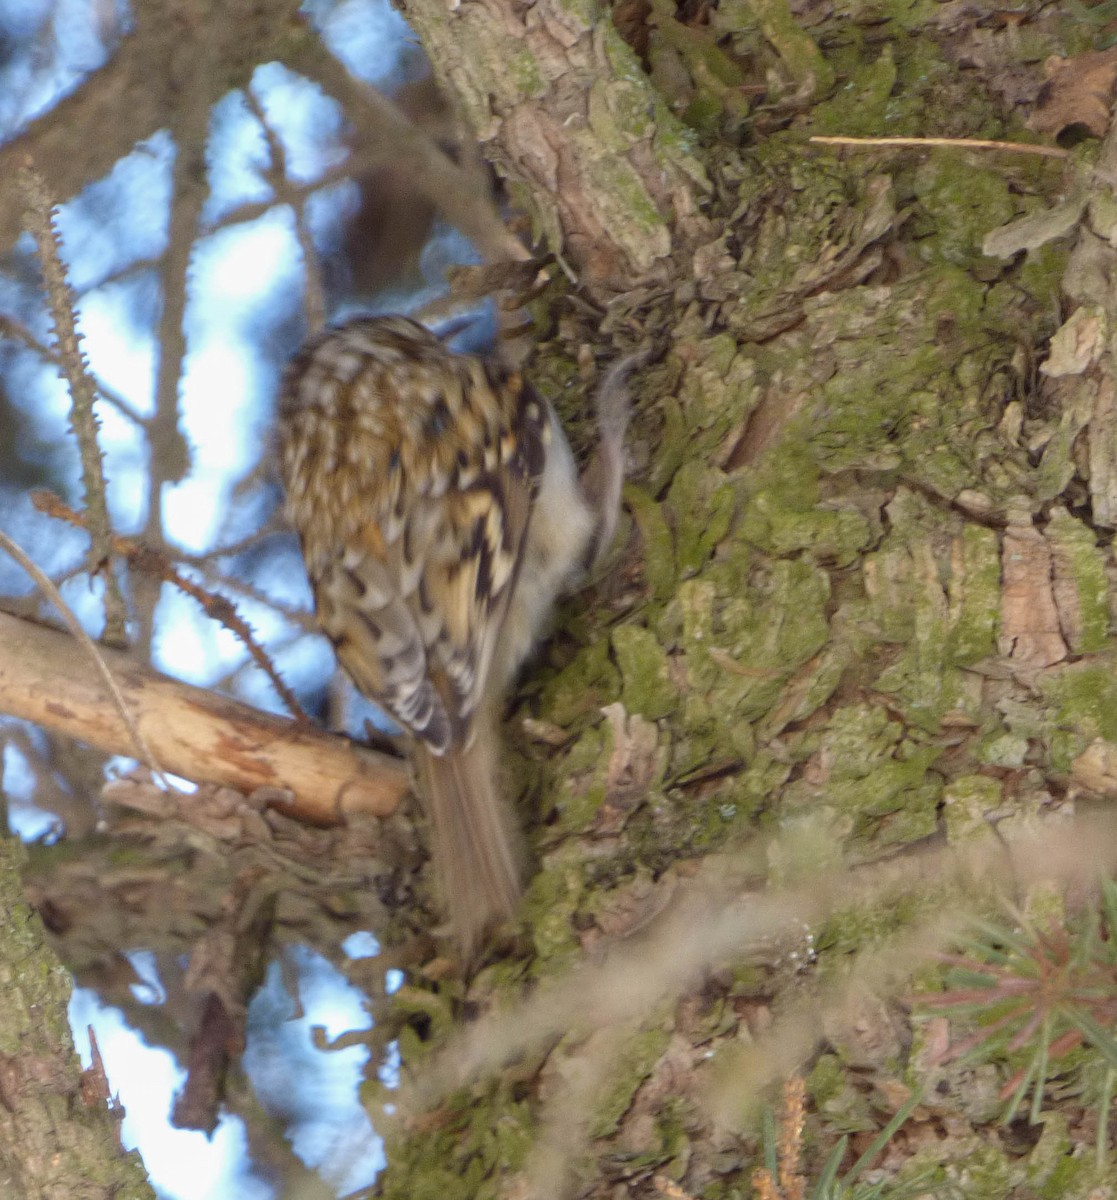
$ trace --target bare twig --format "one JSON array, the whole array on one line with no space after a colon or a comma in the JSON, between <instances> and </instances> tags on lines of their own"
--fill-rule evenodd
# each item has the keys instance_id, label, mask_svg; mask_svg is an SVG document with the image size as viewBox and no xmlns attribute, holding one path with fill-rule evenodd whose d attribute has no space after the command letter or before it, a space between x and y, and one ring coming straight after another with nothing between
<instances>
[{"instance_id":1,"label":"bare twig","mask_svg":"<svg viewBox=\"0 0 1117 1200\"><path fill-rule=\"evenodd\" d=\"M207 59L220 35L213 23L204 23L181 84L182 100L174 116L172 131L176 144L166 246L161 265L162 302L156 331L157 361L154 410L148 425L149 445L145 542L160 546L164 539L164 484L182 481L190 469L190 449L180 426L180 392L186 348L185 318L188 298L188 275L208 189L204 152L216 82ZM159 588L139 582L132 590L140 645L149 654L153 639Z\"/></svg>"},{"instance_id":2,"label":"bare twig","mask_svg":"<svg viewBox=\"0 0 1117 1200\"><path fill-rule=\"evenodd\" d=\"M277 202L289 205L294 215L296 237L303 260L304 309L308 334L316 334L324 328L326 319L326 303L318 257L306 218L305 205L308 193L303 189L293 187L288 177L285 151L282 143L269 122L259 98L251 86L244 91L247 105L261 127L269 153L269 164L264 176L272 188Z\"/></svg>"},{"instance_id":3,"label":"bare twig","mask_svg":"<svg viewBox=\"0 0 1117 1200\"><path fill-rule=\"evenodd\" d=\"M66 278L60 252L60 240L53 216L53 206L41 176L28 164L21 173L21 187L26 203L25 223L37 243L63 373L68 383L71 400L71 424L79 446L90 543L90 573L104 576L105 640L114 645L126 645L126 609L113 568L111 521L108 512L102 456L97 440L98 422L94 409L96 386L89 372L76 327L76 302Z\"/></svg>"},{"instance_id":4,"label":"bare twig","mask_svg":"<svg viewBox=\"0 0 1117 1200\"><path fill-rule=\"evenodd\" d=\"M926 148L943 147L1000 151L1064 159L1072 157L1069 152L1058 147L984 139L949 138L939 137L879 137L871 138L840 136L813 136L808 139L813 144L854 147L893 147Z\"/></svg>"},{"instance_id":5,"label":"bare twig","mask_svg":"<svg viewBox=\"0 0 1117 1200\"><path fill-rule=\"evenodd\" d=\"M43 359L61 369L63 365L61 354L40 342L26 326L6 314L0 314L0 336L4 336L20 342ZM127 419L141 428L146 425L146 418L118 392L93 375L93 381L100 398L115 408Z\"/></svg>"},{"instance_id":6,"label":"bare twig","mask_svg":"<svg viewBox=\"0 0 1117 1200\"><path fill-rule=\"evenodd\" d=\"M474 175L458 167L427 135L413 125L390 99L352 76L316 39L301 43L296 54L288 58L288 65L309 77L340 102L360 130L363 142L382 151L382 158L407 171L409 182L432 202L447 221L470 239L487 261L524 260L530 256L520 241L507 229L490 197L477 187Z\"/></svg>"}]
</instances>

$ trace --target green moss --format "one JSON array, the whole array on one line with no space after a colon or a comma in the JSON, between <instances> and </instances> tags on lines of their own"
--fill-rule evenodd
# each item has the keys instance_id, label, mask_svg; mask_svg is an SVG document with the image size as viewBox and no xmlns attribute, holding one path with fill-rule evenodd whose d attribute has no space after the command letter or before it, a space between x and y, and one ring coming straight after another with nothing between
<instances>
[{"instance_id":1,"label":"green moss","mask_svg":"<svg viewBox=\"0 0 1117 1200\"><path fill-rule=\"evenodd\" d=\"M604 1137L616 1131L621 1119L630 1106L637 1089L649 1076L666 1049L671 1036L668 1028L649 1025L627 1038L609 1073L610 1082L606 1091L595 1104L590 1127L592 1137Z\"/></svg>"},{"instance_id":2,"label":"green moss","mask_svg":"<svg viewBox=\"0 0 1117 1200\"><path fill-rule=\"evenodd\" d=\"M1033 297L1039 308L1054 312L1061 296L1061 286L1068 262L1069 246L1061 242L1051 242L1028 252L1018 270L1017 284Z\"/></svg>"},{"instance_id":3,"label":"green moss","mask_svg":"<svg viewBox=\"0 0 1117 1200\"><path fill-rule=\"evenodd\" d=\"M1064 591L1060 598L1060 608L1072 618L1065 629L1071 651L1076 654L1090 654L1103 649L1109 638L1109 592L1104 553L1099 547L1094 533L1061 506L1053 509L1045 536L1052 549L1057 585L1064 584ZM1067 584L1072 595L1066 594Z\"/></svg>"},{"instance_id":4,"label":"green moss","mask_svg":"<svg viewBox=\"0 0 1117 1200\"><path fill-rule=\"evenodd\" d=\"M1029 739L1017 734L996 729L978 739L973 748L973 755L979 761L990 766L1012 769L1020 769L1024 764L1029 748Z\"/></svg>"},{"instance_id":5,"label":"green moss","mask_svg":"<svg viewBox=\"0 0 1117 1200\"><path fill-rule=\"evenodd\" d=\"M776 562L756 571L748 581L732 561L713 564L700 578L682 583L679 588L679 603L683 619L682 640L689 687L685 716L689 733L712 729L724 753L746 753L751 747L751 734L741 741L742 725L766 713L792 672L819 651L827 640L828 629L825 608L830 593L828 576L804 560Z\"/></svg>"},{"instance_id":6,"label":"green moss","mask_svg":"<svg viewBox=\"0 0 1117 1200\"><path fill-rule=\"evenodd\" d=\"M673 594L675 587L675 567L674 540L662 507L635 484L625 484L624 499L640 532L643 543L644 576L653 598L658 601L665 601Z\"/></svg>"},{"instance_id":7,"label":"green moss","mask_svg":"<svg viewBox=\"0 0 1117 1200\"><path fill-rule=\"evenodd\" d=\"M830 346L833 370L814 392L815 401L805 419L811 431L810 453L823 472L902 470L906 477L933 494L951 499L974 486L1003 502L1028 491L1033 469L1017 444L1003 437L998 425L1007 397L1015 387L1010 342L989 332L1020 318L1003 293L989 293L966 273L945 265L887 291L856 288L824 301L812 310L809 340ZM870 327L875 344L873 354L865 354L863 339Z\"/></svg>"},{"instance_id":8,"label":"green moss","mask_svg":"<svg viewBox=\"0 0 1117 1200\"><path fill-rule=\"evenodd\" d=\"M680 1178L683 1170L690 1158L690 1130L696 1125L691 1103L679 1096L668 1096L655 1115L655 1138L658 1143L659 1159L668 1162L663 1173L672 1178Z\"/></svg>"},{"instance_id":9,"label":"green moss","mask_svg":"<svg viewBox=\"0 0 1117 1200\"><path fill-rule=\"evenodd\" d=\"M581 724L589 714L596 715L602 707L619 699L621 684L619 673L610 660L608 641L602 640L582 649L568 666L545 682L542 694L542 712L545 717L562 727L567 728Z\"/></svg>"},{"instance_id":10,"label":"green moss","mask_svg":"<svg viewBox=\"0 0 1117 1200\"><path fill-rule=\"evenodd\" d=\"M534 1130L528 1108L499 1092L485 1096L475 1093L458 1095L452 1104L443 1106L441 1123L425 1130L422 1137L390 1136L387 1148L388 1167L377 1183L377 1194L390 1200L494 1200L501 1194L507 1175L520 1169L525 1162Z\"/></svg>"},{"instance_id":11,"label":"green moss","mask_svg":"<svg viewBox=\"0 0 1117 1200\"><path fill-rule=\"evenodd\" d=\"M862 570L873 625L882 637L902 647L877 678L875 687L898 697L908 723L934 733L946 712L974 707L966 677L953 667L955 663L972 663L994 652L999 610L1000 563L995 534L978 526L965 525L955 516L942 513L920 495L901 488L887 508L891 529L878 552L863 557Z\"/></svg>"},{"instance_id":12,"label":"green moss","mask_svg":"<svg viewBox=\"0 0 1117 1200\"><path fill-rule=\"evenodd\" d=\"M776 794L791 773L792 767L788 762L774 756L768 751L760 748L750 759L746 768L733 777L728 796L718 802L726 819L748 819ZM728 805L734 806L730 812Z\"/></svg>"},{"instance_id":13,"label":"green moss","mask_svg":"<svg viewBox=\"0 0 1117 1200\"><path fill-rule=\"evenodd\" d=\"M727 332L692 343L684 343L689 359L677 388L682 417L678 430L681 441L675 449L679 461L701 462L723 451L726 439L739 432L747 418L755 408L762 394L760 371L753 356L740 351L735 338Z\"/></svg>"},{"instance_id":14,"label":"green moss","mask_svg":"<svg viewBox=\"0 0 1117 1200\"><path fill-rule=\"evenodd\" d=\"M970 665L994 654L1000 619L1000 576L1001 570L998 541L994 531L972 523L966 523L961 530L961 578L952 581L949 591L952 608L957 612L953 638L953 661L960 665Z\"/></svg>"},{"instance_id":15,"label":"green moss","mask_svg":"<svg viewBox=\"0 0 1117 1200\"><path fill-rule=\"evenodd\" d=\"M896 934L924 916L928 916L943 904L943 896L928 889L913 888L904 895L892 897L888 904L852 904L831 913L815 932L815 946L819 956L820 978L824 980L834 971L843 977L847 969L847 957Z\"/></svg>"},{"instance_id":16,"label":"green moss","mask_svg":"<svg viewBox=\"0 0 1117 1200\"><path fill-rule=\"evenodd\" d=\"M605 799L607 770L613 739L611 725L606 723L583 732L566 754L555 800L558 817L558 829L564 832L582 831L589 826Z\"/></svg>"},{"instance_id":17,"label":"green moss","mask_svg":"<svg viewBox=\"0 0 1117 1200\"><path fill-rule=\"evenodd\" d=\"M948 843L955 845L990 836L992 832L991 817L996 816L1002 803L1002 788L999 780L982 775L966 775L951 780L944 793L944 818Z\"/></svg>"},{"instance_id":18,"label":"green moss","mask_svg":"<svg viewBox=\"0 0 1117 1200\"><path fill-rule=\"evenodd\" d=\"M671 679L667 657L653 634L645 628L637 625L625 625L617 627L612 636L613 649L622 676L622 701L628 713L642 715L651 721L668 716L679 703L678 688Z\"/></svg>"},{"instance_id":19,"label":"green moss","mask_svg":"<svg viewBox=\"0 0 1117 1200\"><path fill-rule=\"evenodd\" d=\"M867 634L844 620L831 622L832 637L828 645L808 665L807 670L799 672L788 681L781 697L761 723L761 737L765 740L780 733L787 725L804 720L819 709L832 695L849 669L861 659L868 644Z\"/></svg>"},{"instance_id":20,"label":"green moss","mask_svg":"<svg viewBox=\"0 0 1117 1200\"><path fill-rule=\"evenodd\" d=\"M869 1095L855 1085L848 1075L842 1072L842 1086L824 1100L817 1103L817 1112L825 1120L827 1131L836 1134L850 1134L878 1130L879 1120L873 1109ZM840 1063L836 1056L827 1056L836 1062Z\"/></svg>"},{"instance_id":21,"label":"green moss","mask_svg":"<svg viewBox=\"0 0 1117 1200\"><path fill-rule=\"evenodd\" d=\"M886 121L886 115L897 79L897 74L891 46L886 46L875 61L858 65L831 99L815 106L811 113L811 132L819 135L878 136L884 128L893 129Z\"/></svg>"},{"instance_id":22,"label":"green moss","mask_svg":"<svg viewBox=\"0 0 1117 1200\"><path fill-rule=\"evenodd\" d=\"M1053 739L1053 758L1058 769L1068 769L1070 760L1096 737L1117 743L1117 676L1112 662L1094 660L1043 673L1037 678L1037 686L1053 707L1053 721L1063 735L1062 739Z\"/></svg>"},{"instance_id":23,"label":"green moss","mask_svg":"<svg viewBox=\"0 0 1117 1200\"><path fill-rule=\"evenodd\" d=\"M809 376L816 369L822 382L827 357L817 358L816 348L831 344L806 335L770 342L769 337L794 325L797 304L813 310L812 296L825 295L827 305L850 295L849 289L833 290L829 284L893 226L895 214L890 180L883 175L870 175L839 162L805 153L801 136L788 134L766 139L750 159L750 169L738 186L740 212L748 213L753 232L743 244L734 274L719 274L718 285L737 299L723 310L728 327L744 341L761 344L748 347L750 355L779 389L773 399L794 406L799 398L786 377Z\"/></svg>"},{"instance_id":24,"label":"green moss","mask_svg":"<svg viewBox=\"0 0 1117 1200\"><path fill-rule=\"evenodd\" d=\"M815 784L806 778L790 785L782 794L785 813L817 808L820 798L836 813L852 820L852 838L878 846L906 843L934 833L936 826L936 809L942 790L942 780L928 770L941 752L937 747L920 745L907 739L903 726L891 719L885 709L868 705L852 705L835 711L822 735L818 757L828 765L828 778Z\"/></svg>"},{"instance_id":25,"label":"green moss","mask_svg":"<svg viewBox=\"0 0 1117 1200\"><path fill-rule=\"evenodd\" d=\"M638 174L622 154L605 150L596 132L588 128L571 131L570 145L576 169L586 177L590 194L598 198L608 208L598 213L600 219L610 223L614 237L639 270L647 269L670 251L670 240L666 221Z\"/></svg>"},{"instance_id":26,"label":"green moss","mask_svg":"<svg viewBox=\"0 0 1117 1200\"><path fill-rule=\"evenodd\" d=\"M533 967L534 974L554 975L568 969L580 958L581 948L576 935L573 919L582 899L585 888L583 851L578 846L573 845L551 852L541 869L533 876L521 907L532 936L536 957Z\"/></svg>"},{"instance_id":27,"label":"green moss","mask_svg":"<svg viewBox=\"0 0 1117 1200\"><path fill-rule=\"evenodd\" d=\"M533 54L525 49L511 55L507 61L507 77L513 84L523 98L537 98L546 92L546 85Z\"/></svg>"},{"instance_id":28,"label":"green moss","mask_svg":"<svg viewBox=\"0 0 1117 1200\"><path fill-rule=\"evenodd\" d=\"M1096 1196L1095 1188L1107 1182L1104 1172L1099 1172L1092 1156L1076 1153L1076 1146L1069 1135L1067 1116L1061 1112L1045 1112L1041 1117L1043 1132L1027 1160L1026 1175L1027 1181L1041 1200L1071 1200L1076 1197L1085 1200L1092 1193Z\"/></svg>"},{"instance_id":29,"label":"green moss","mask_svg":"<svg viewBox=\"0 0 1117 1200\"><path fill-rule=\"evenodd\" d=\"M747 494L738 528L741 536L758 547L776 556L787 556L806 550L818 561L839 567L851 563L873 540L875 533L866 517L854 508L836 504L832 507L820 506L819 470L808 449L809 433L806 422L796 422L784 435L779 444L747 478Z\"/></svg>"},{"instance_id":30,"label":"green moss","mask_svg":"<svg viewBox=\"0 0 1117 1200\"><path fill-rule=\"evenodd\" d=\"M915 243L919 252L929 261L944 261L968 267L983 257L981 247L985 234L1018 216L1017 204L1010 192L1003 172L977 166L970 158L951 151L932 152L914 174L913 187L932 235L921 238Z\"/></svg>"},{"instance_id":31,"label":"green moss","mask_svg":"<svg viewBox=\"0 0 1117 1200\"><path fill-rule=\"evenodd\" d=\"M707 466L699 460L692 459L681 466L666 497L675 532L676 565L677 577L684 578L695 574L710 556L728 530L733 511L735 495L733 486L727 481L723 472Z\"/></svg>"}]
</instances>

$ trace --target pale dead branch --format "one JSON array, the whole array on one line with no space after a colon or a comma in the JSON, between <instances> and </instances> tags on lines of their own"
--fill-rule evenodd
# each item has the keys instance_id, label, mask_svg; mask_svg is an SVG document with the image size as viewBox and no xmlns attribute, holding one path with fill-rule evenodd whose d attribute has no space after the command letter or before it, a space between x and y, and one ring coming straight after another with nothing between
<instances>
[{"instance_id":1,"label":"pale dead branch","mask_svg":"<svg viewBox=\"0 0 1117 1200\"><path fill-rule=\"evenodd\" d=\"M150 751L166 771L194 781L225 784L245 793L264 787L293 792L289 814L316 823L335 824L356 813L390 815L408 789L408 774L403 762L307 725L266 714L241 703L160 675L121 653L102 649L101 656ZM110 754L135 755L133 737L121 715L106 702L105 683L97 668L78 653L74 639L51 627L0 613L0 711L86 742Z\"/></svg>"}]
</instances>

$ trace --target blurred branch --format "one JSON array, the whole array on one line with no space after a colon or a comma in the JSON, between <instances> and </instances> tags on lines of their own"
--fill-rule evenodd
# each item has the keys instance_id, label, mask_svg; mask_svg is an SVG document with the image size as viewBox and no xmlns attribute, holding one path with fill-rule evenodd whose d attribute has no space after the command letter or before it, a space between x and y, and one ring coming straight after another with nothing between
<instances>
[{"instance_id":1,"label":"blurred branch","mask_svg":"<svg viewBox=\"0 0 1117 1200\"><path fill-rule=\"evenodd\" d=\"M99 423L93 407L97 389L88 369L76 325L76 300L69 286L60 253L60 239L53 217L53 205L42 177L29 165L20 174L20 184L26 204L25 223L36 242L54 328L57 349L71 398L71 426L79 446L90 547L89 574L104 577L105 641L118 647L126 644L126 607L114 572L111 523L108 511L102 454L97 438Z\"/></svg>"},{"instance_id":2,"label":"blurred branch","mask_svg":"<svg viewBox=\"0 0 1117 1200\"><path fill-rule=\"evenodd\" d=\"M185 7L180 0L147 0L130 8L133 27L110 60L0 150L0 254L10 249L21 233L20 210L3 195L4 181L11 180L30 152L51 196L61 204L110 171L122 157L132 152L139 142L176 123L199 61L219 92L245 84L258 64L283 57L292 42L318 40L298 17L299 0L200 0ZM208 43L203 54L197 31L205 29Z\"/></svg>"},{"instance_id":3,"label":"blurred branch","mask_svg":"<svg viewBox=\"0 0 1117 1200\"><path fill-rule=\"evenodd\" d=\"M63 363L61 355L55 350L39 341L27 327L7 314L0 314L0 335L18 341L45 360L62 369ZM146 426L147 420L133 405L117 392L91 373L94 384L99 395L105 402L115 408L129 421L142 428Z\"/></svg>"},{"instance_id":4,"label":"blurred branch","mask_svg":"<svg viewBox=\"0 0 1117 1200\"><path fill-rule=\"evenodd\" d=\"M151 544L160 544L164 535L162 499L164 484L181 482L190 469L189 445L179 427L179 394L186 348L185 317L188 293L188 273L208 189L205 156L211 97L204 89L200 64L194 71L187 97L172 126L176 144L167 244L160 267L162 302L157 332L158 362L155 391L155 410L148 427L150 471L145 535ZM203 43L195 51L202 60L209 48Z\"/></svg>"},{"instance_id":5,"label":"blurred branch","mask_svg":"<svg viewBox=\"0 0 1117 1200\"><path fill-rule=\"evenodd\" d=\"M326 304L317 252L307 223L305 207L308 194L306 190L293 186L288 176L286 154L282 143L269 122L263 106L251 85L245 91L246 103L260 126L268 149L269 161L263 176L273 190L276 201L291 208L294 217L296 238L303 260L303 298L308 334L313 335L321 332L326 322Z\"/></svg>"},{"instance_id":6,"label":"blurred branch","mask_svg":"<svg viewBox=\"0 0 1117 1200\"><path fill-rule=\"evenodd\" d=\"M676 1000L720 963L740 960L853 904L888 905L911 893L918 881L930 881L962 898L972 880L1026 882L1058 880L1083 885L1111 873L1117 862L1117 827L1111 816L1079 820L1007 843L993 837L932 852L906 854L858 869L819 871L802 887L762 893L748 892L719 877L720 864L712 860L707 881L700 876L679 887L677 896L642 936L618 940L604 957L537 989L520 1005L495 1011L452 1035L401 1093L401 1108L422 1108L556 1038L641 1020L659 1004ZM928 920L884 949L870 948L862 953L859 970L841 978L872 987L911 970L957 929L964 916L964 899L957 907L942 903ZM794 1049L771 1070L777 1056L765 1047L765 1082L793 1070L813 1042L800 1039L805 1012L813 1019L821 1009L834 1006L831 998L807 997L783 1045Z\"/></svg>"},{"instance_id":7,"label":"blurred branch","mask_svg":"<svg viewBox=\"0 0 1117 1200\"><path fill-rule=\"evenodd\" d=\"M391 814L408 789L408 771L402 762L304 724L269 715L233 700L169 678L144 667L122 653L102 649L104 660L151 750L165 770L193 781L225 784L248 794L261 787L293 792L290 815L323 824L342 822L351 813ZM133 740L121 715L105 702L104 683L94 666L76 653L74 639L48 626L0 612L0 712L82 740L110 754L134 755Z\"/></svg>"},{"instance_id":8,"label":"blurred branch","mask_svg":"<svg viewBox=\"0 0 1117 1200\"><path fill-rule=\"evenodd\" d=\"M188 992L204 997L200 1022L191 1037L186 1080L174 1101L171 1123L178 1128L199 1129L212 1136L225 1098L225 1081L232 1061L243 1053L246 1042L246 1022L249 1002L264 980L276 917L279 880L259 866L241 869L223 900L221 919L210 926L193 949L184 982Z\"/></svg>"},{"instance_id":9,"label":"blurred branch","mask_svg":"<svg viewBox=\"0 0 1117 1200\"><path fill-rule=\"evenodd\" d=\"M299 720L306 720L306 714L261 645L257 641L250 626L239 614L228 598L206 590L182 576L164 554L132 539L117 535L112 538L113 551L127 560L132 569L145 572L171 584L196 601L210 618L221 623L242 642L257 665L268 677L290 713ZM73 511L50 491L38 490L32 494L32 502L39 511L79 528L86 528L82 515Z\"/></svg>"},{"instance_id":10,"label":"blurred branch","mask_svg":"<svg viewBox=\"0 0 1117 1200\"><path fill-rule=\"evenodd\" d=\"M413 125L388 97L353 77L337 59L331 56L319 40L307 40L285 59L288 65L317 83L339 102L355 126L361 151L391 162L395 168L407 174L409 183L428 198L448 222L470 239L487 261L526 260L530 254L505 225L492 199L478 184L476 173L459 168L427 135Z\"/></svg>"}]
</instances>

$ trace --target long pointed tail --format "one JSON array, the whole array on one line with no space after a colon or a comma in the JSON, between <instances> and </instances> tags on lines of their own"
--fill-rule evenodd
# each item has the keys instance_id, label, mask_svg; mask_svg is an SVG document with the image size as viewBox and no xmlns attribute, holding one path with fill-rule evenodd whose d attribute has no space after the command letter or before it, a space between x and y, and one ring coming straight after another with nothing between
<instances>
[{"instance_id":1,"label":"long pointed tail","mask_svg":"<svg viewBox=\"0 0 1117 1200\"><path fill-rule=\"evenodd\" d=\"M453 746L442 756L433 755L421 744L416 748L415 763L421 789L432 823L434 839L433 856L442 903L448 916L451 934L467 960L472 957L487 927L514 914L521 891L520 857L510 815L497 788L494 730L490 728L477 729L469 749Z\"/></svg>"}]
</instances>

